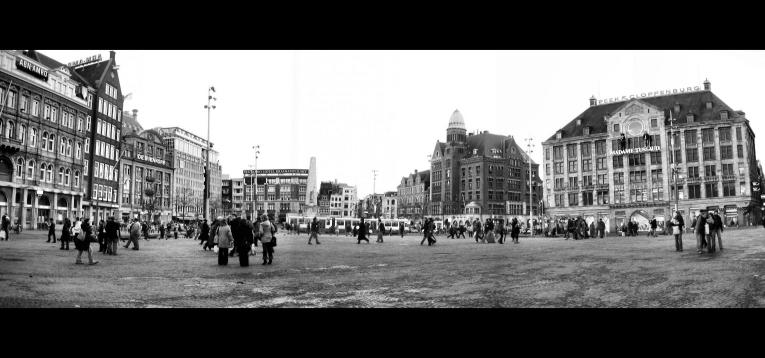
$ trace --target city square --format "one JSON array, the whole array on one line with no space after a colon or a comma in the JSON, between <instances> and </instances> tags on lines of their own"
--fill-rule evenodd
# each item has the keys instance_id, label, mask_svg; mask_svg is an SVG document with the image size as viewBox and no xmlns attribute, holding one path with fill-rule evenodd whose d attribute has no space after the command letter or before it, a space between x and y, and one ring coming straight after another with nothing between
<instances>
[{"instance_id":1,"label":"city square","mask_svg":"<svg viewBox=\"0 0 765 358\"><path fill-rule=\"evenodd\" d=\"M434 246L420 245L421 235L385 236L384 243L358 244L352 236L319 235L321 245L306 245L307 235L278 234L273 265L260 266L261 244L249 267L239 267L234 256L225 267L217 266L215 253L201 250L198 242L190 239L141 240L139 251L119 249L119 256L108 256L95 252L99 265L74 265L76 250L59 250L57 244L46 243L42 232L24 232L0 243L0 307L116 307L120 308L201 307L264 308L288 307L399 308L544 308L571 307L604 308L740 308L765 307L765 251L762 244L765 231L761 227L724 231L724 252L696 254L692 232L684 236L685 252L675 252L672 236L638 237L608 236L604 239L566 240L562 237L521 237L518 244L480 244L471 239L448 239L441 235Z\"/></svg>"}]
</instances>

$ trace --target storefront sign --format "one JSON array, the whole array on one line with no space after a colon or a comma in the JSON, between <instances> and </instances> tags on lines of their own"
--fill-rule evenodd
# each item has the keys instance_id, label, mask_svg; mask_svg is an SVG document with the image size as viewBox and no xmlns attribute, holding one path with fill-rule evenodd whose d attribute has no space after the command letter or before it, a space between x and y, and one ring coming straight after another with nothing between
<instances>
[{"instance_id":1,"label":"storefront sign","mask_svg":"<svg viewBox=\"0 0 765 358\"><path fill-rule=\"evenodd\" d=\"M609 152L609 155L616 155L633 154L649 152L654 152L661 151L661 147L659 146L653 146L649 147L646 147L636 148L621 150L613 150Z\"/></svg>"},{"instance_id":2,"label":"storefront sign","mask_svg":"<svg viewBox=\"0 0 765 358\"><path fill-rule=\"evenodd\" d=\"M142 154L138 154L136 155L137 159L146 161L162 165L165 165L165 161L163 160L157 159L152 157L148 157Z\"/></svg>"},{"instance_id":3,"label":"storefront sign","mask_svg":"<svg viewBox=\"0 0 765 358\"><path fill-rule=\"evenodd\" d=\"M21 57L17 57L16 62L16 67L21 70L41 79L47 82L48 80L48 70L41 67L29 61L24 59Z\"/></svg>"},{"instance_id":4,"label":"storefront sign","mask_svg":"<svg viewBox=\"0 0 765 358\"><path fill-rule=\"evenodd\" d=\"M688 93L701 91L701 86L696 86L694 87L690 87L668 90L662 90L650 92L646 92L638 94L634 94L627 96L609 98L598 100L598 105L603 104L619 102L635 99L654 97L658 96L673 95L681 93Z\"/></svg>"},{"instance_id":5,"label":"storefront sign","mask_svg":"<svg viewBox=\"0 0 765 358\"><path fill-rule=\"evenodd\" d=\"M94 55L86 58L84 59L77 60L69 63L67 65L71 67L77 67L86 65L92 63L96 62L100 62L102 59L101 54L97 54L99 55Z\"/></svg>"},{"instance_id":6,"label":"storefront sign","mask_svg":"<svg viewBox=\"0 0 765 358\"><path fill-rule=\"evenodd\" d=\"M257 170L258 175L273 174L309 174L309 170L305 169L264 169L262 170ZM244 170L243 173L245 175L251 175L256 173L256 170Z\"/></svg>"}]
</instances>

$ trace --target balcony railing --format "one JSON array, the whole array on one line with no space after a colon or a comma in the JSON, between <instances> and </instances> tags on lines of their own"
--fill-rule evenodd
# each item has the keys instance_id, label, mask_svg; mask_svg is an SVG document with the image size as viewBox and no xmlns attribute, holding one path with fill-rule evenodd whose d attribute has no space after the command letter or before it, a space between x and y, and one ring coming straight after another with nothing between
<instances>
[{"instance_id":1,"label":"balcony railing","mask_svg":"<svg viewBox=\"0 0 765 358\"><path fill-rule=\"evenodd\" d=\"M702 181L702 177L688 177L686 180L687 183L700 183Z\"/></svg>"},{"instance_id":2,"label":"balcony railing","mask_svg":"<svg viewBox=\"0 0 765 358\"><path fill-rule=\"evenodd\" d=\"M720 180L720 177L716 176L706 176L702 179L706 182L716 182Z\"/></svg>"},{"instance_id":3,"label":"balcony railing","mask_svg":"<svg viewBox=\"0 0 765 358\"><path fill-rule=\"evenodd\" d=\"M0 142L10 143L11 144L18 145L22 145L22 143L21 139L17 138L14 137L16 136L13 136L9 138L2 135L0 135Z\"/></svg>"},{"instance_id":4,"label":"balcony railing","mask_svg":"<svg viewBox=\"0 0 765 358\"><path fill-rule=\"evenodd\" d=\"M735 181L737 180L737 176L735 175L723 175L722 177L722 181Z\"/></svg>"}]
</instances>

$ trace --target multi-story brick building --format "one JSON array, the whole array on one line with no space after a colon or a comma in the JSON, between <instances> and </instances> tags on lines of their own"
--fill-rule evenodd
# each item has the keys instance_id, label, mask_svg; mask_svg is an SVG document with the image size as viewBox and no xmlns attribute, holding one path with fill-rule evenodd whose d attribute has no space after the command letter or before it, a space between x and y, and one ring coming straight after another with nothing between
<instances>
[{"instance_id":1,"label":"multi-story brick building","mask_svg":"<svg viewBox=\"0 0 765 358\"><path fill-rule=\"evenodd\" d=\"M157 132L161 134L168 150L172 150L172 160L174 168L174 182L173 203L174 211L173 216L178 220L195 220L205 216L203 203L204 199L205 173L207 146L207 140L179 127L170 127L168 128L155 128ZM210 217L214 218L223 214L223 205L221 195L222 184L221 179L221 168L218 158L218 153L213 149L213 143L210 143L210 154L209 158L210 164Z\"/></svg>"},{"instance_id":2,"label":"multi-story brick building","mask_svg":"<svg viewBox=\"0 0 765 358\"><path fill-rule=\"evenodd\" d=\"M412 220L417 220L421 219L428 205L430 186L430 170L421 171L415 170L414 173L401 179L401 183L397 186L398 192L398 201L397 205L398 217L404 218Z\"/></svg>"},{"instance_id":3,"label":"multi-story brick building","mask_svg":"<svg viewBox=\"0 0 765 358\"><path fill-rule=\"evenodd\" d=\"M75 72L73 68L33 50L25 51L1 50L0 55L0 213L9 215L13 224L19 223L23 228L40 228L47 219L53 218L60 223L64 218L87 215L83 208L88 201L90 189L93 130L92 104L96 88ZM117 200L109 189L109 198Z\"/></svg>"},{"instance_id":4,"label":"multi-story brick building","mask_svg":"<svg viewBox=\"0 0 765 358\"><path fill-rule=\"evenodd\" d=\"M125 131L121 139L122 157L121 156L122 179L120 207L123 221L127 221L131 218L138 218L152 222L160 222L165 223L172 220L173 210L174 171L172 153L166 146L161 134L155 130L141 130L142 126L137 121L137 111L133 109L133 116L126 112L123 117L123 127Z\"/></svg>"},{"instance_id":5,"label":"multi-story brick building","mask_svg":"<svg viewBox=\"0 0 765 358\"><path fill-rule=\"evenodd\" d=\"M382 217L389 219L394 219L398 217L397 205L398 201L398 196L396 191L390 191L384 193L382 204Z\"/></svg>"},{"instance_id":6,"label":"multi-story brick building","mask_svg":"<svg viewBox=\"0 0 765 358\"><path fill-rule=\"evenodd\" d=\"M538 175L538 164L531 160L531 174L529 170L529 158L512 136L495 135L485 131L478 133L467 133L464 120L459 111L455 110L449 121L446 143L437 142L431 156L430 201L428 215L447 218L455 215L468 214L475 214L480 217L528 216L532 211L534 216L539 214L539 204L542 198L541 181ZM528 184L529 174L533 178L531 191ZM467 205L471 212L464 212ZM532 193L531 208L529 197Z\"/></svg>"},{"instance_id":7,"label":"multi-story brick building","mask_svg":"<svg viewBox=\"0 0 765 358\"><path fill-rule=\"evenodd\" d=\"M758 223L761 217L760 198L751 187L757 171L753 132L743 111L735 111L711 92L711 83L705 80L703 89L699 87L660 91L617 99L610 103L590 98L590 107L543 143L545 166L545 199L550 217L583 216L589 222L602 218L611 232L629 220L638 221L642 230L647 229L647 222L654 216L662 227L677 204L687 223L699 209L719 209L728 225ZM673 173L675 164L679 169L676 182Z\"/></svg>"}]
</instances>

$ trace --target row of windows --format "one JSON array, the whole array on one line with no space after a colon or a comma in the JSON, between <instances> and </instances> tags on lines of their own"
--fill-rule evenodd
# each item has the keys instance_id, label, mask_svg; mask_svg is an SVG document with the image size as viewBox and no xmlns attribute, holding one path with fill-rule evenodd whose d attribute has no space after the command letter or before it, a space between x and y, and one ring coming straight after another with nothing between
<instances>
[{"instance_id":1,"label":"row of windows","mask_svg":"<svg viewBox=\"0 0 765 358\"><path fill-rule=\"evenodd\" d=\"M94 172L94 177L106 180L114 181L118 181L118 171L114 166L96 161L94 163L95 174Z\"/></svg>"},{"instance_id":2,"label":"row of windows","mask_svg":"<svg viewBox=\"0 0 765 358\"><path fill-rule=\"evenodd\" d=\"M18 126L18 131L16 131L13 121L7 121L5 128L5 137L10 138L19 139L22 144L26 144L30 147L37 147L38 143L38 128L29 128L28 143L26 140L27 127L23 124ZM72 157L73 153L76 159L82 159L82 143L78 142L74 142L70 139L59 137L59 154ZM44 131L40 140L40 149L55 153L55 135ZM85 152L88 152L89 139L85 138Z\"/></svg>"},{"instance_id":3,"label":"row of windows","mask_svg":"<svg viewBox=\"0 0 765 358\"><path fill-rule=\"evenodd\" d=\"M80 183L80 172L76 170L72 174L72 170L68 168L60 167L58 173L59 171L58 179L55 183L63 185L70 185L70 178L73 178L73 187L79 187ZM23 158L18 158L16 161L16 177L21 178L25 172L27 179L35 179L36 162L33 160L26 161L26 173L24 170L25 166L25 162ZM53 164L41 163L39 167L39 181L43 182L54 183Z\"/></svg>"},{"instance_id":4,"label":"row of windows","mask_svg":"<svg viewBox=\"0 0 765 358\"><path fill-rule=\"evenodd\" d=\"M688 184L688 199L715 198L720 197L718 183L707 183L703 184ZM663 187L654 187L650 192L645 188L631 188L628 193L631 202L659 201L663 200L664 194ZM555 206L575 206L579 205L579 193L557 194L553 195ZM736 195L736 182L722 182L722 197L731 197ZM605 205L609 204L609 191L597 191L596 198L597 205ZM614 191L614 204L626 203L625 196L625 190L618 189ZM591 191L581 193L583 198L582 203L583 206L593 205L593 194ZM739 183L740 195L747 195L746 186L743 182ZM679 193L678 198L683 200L683 185L678 186ZM702 197L701 189L703 185L705 195ZM563 202L567 195L569 202ZM674 188L671 193L674 195Z\"/></svg>"},{"instance_id":5,"label":"row of windows","mask_svg":"<svg viewBox=\"0 0 765 358\"><path fill-rule=\"evenodd\" d=\"M112 188L108 186L97 184L93 184L93 199L101 201L116 202L118 197L117 194L117 190Z\"/></svg>"},{"instance_id":6,"label":"row of windows","mask_svg":"<svg viewBox=\"0 0 765 358\"><path fill-rule=\"evenodd\" d=\"M121 115L122 111L116 106L100 97L98 99L98 112L118 121L121 122Z\"/></svg>"},{"instance_id":7,"label":"row of windows","mask_svg":"<svg viewBox=\"0 0 765 358\"><path fill-rule=\"evenodd\" d=\"M114 125L100 119L97 119L97 133L101 135L109 138L113 140L120 141L120 130Z\"/></svg>"},{"instance_id":8,"label":"row of windows","mask_svg":"<svg viewBox=\"0 0 765 358\"><path fill-rule=\"evenodd\" d=\"M83 114L75 115L74 110L61 110L61 125L75 130L75 117L77 117L76 124L76 128L79 132L83 130L83 121L86 122L85 131L90 131L90 124L91 120L89 115L83 120ZM33 117L39 117L40 101L37 97L30 101L29 96L23 95L19 104L19 108L22 112L30 114ZM57 107L49 104L44 104L43 119L54 123L58 122L58 115L59 112ZM15 109L17 104L16 100L17 96L16 92L12 91L9 92L0 87L0 99L6 98L6 105L8 109Z\"/></svg>"},{"instance_id":9,"label":"row of windows","mask_svg":"<svg viewBox=\"0 0 765 358\"><path fill-rule=\"evenodd\" d=\"M118 155L118 151L115 146L108 143L103 142L99 140L96 140L96 155L113 160L117 160Z\"/></svg>"}]
</instances>

